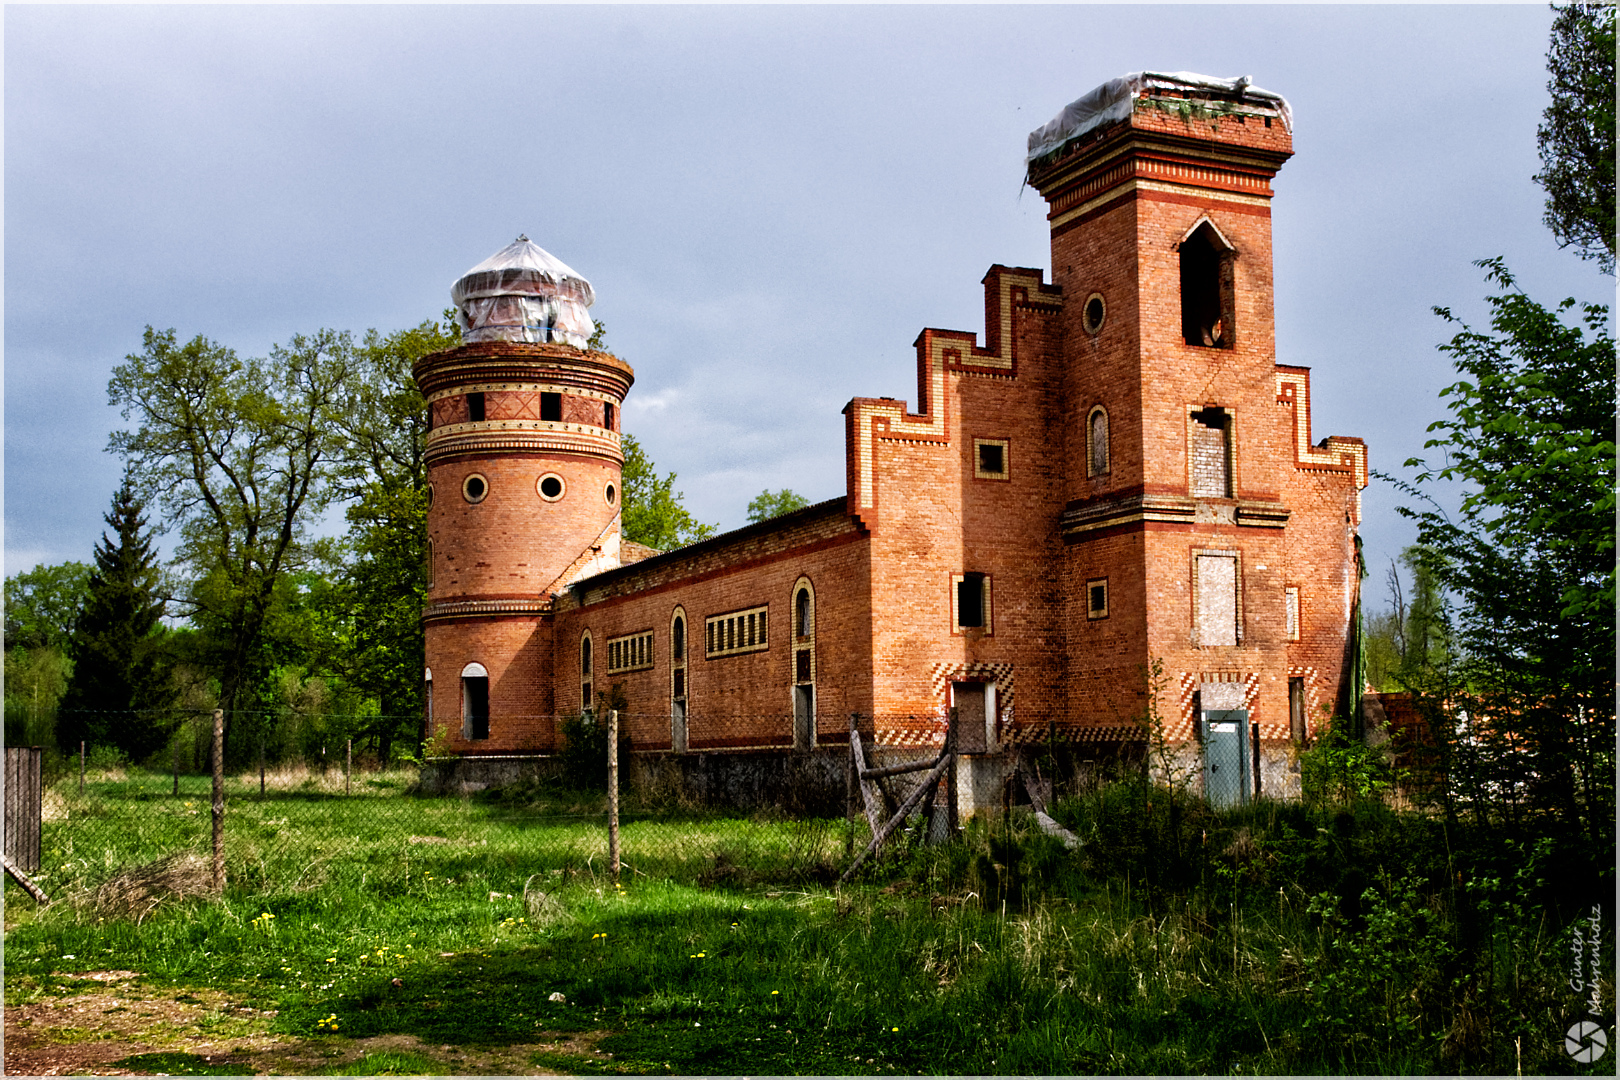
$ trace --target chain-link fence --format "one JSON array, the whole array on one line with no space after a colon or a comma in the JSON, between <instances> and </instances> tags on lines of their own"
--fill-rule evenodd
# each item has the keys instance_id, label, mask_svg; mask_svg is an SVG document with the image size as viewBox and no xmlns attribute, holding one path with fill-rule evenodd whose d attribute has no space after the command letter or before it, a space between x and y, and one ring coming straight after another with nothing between
<instances>
[{"instance_id":1,"label":"chain-link fence","mask_svg":"<svg viewBox=\"0 0 1620 1080\"><path fill-rule=\"evenodd\" d=\"M1086 780L1086 755L1075 745L1033 741L1000 756L1000 767L925 771L940 759L949 725L941 716L853 716L869 776L865 793L851 761L851 718L793 714L690 717L629 712L617 718L619 739L612 743L607 718L552 717L559 743L550 753L496 752L438 756L419 761L379 760L376 740L328 744L325 754L266 753L250 739L226 746L221 782L223 868L229 885L267 892L311 890L338 874L378 882L404 873L450 877L478 873L499 881L534 883L580 875L613 875L608 758L617 757L617 851L621 875L698 885L833 882L869 844L876 826L894 822L886 853L950 838L943 816L960 790L976 810L995 812L1025 801L1029 785L1012 782L1020 766L1047 801ZM194 716L139 767L104 745L49 755L41 787L37 884L50 895L84 894L136 869L188 854L211 862L214 833L212 751L197 735L213 726ZM331 730L357 729L359 720L332 718ZM687 723L685 747L678 743L682 719ZM934 787L910 798L924 780Z\"/></svg>"}]
</instances>

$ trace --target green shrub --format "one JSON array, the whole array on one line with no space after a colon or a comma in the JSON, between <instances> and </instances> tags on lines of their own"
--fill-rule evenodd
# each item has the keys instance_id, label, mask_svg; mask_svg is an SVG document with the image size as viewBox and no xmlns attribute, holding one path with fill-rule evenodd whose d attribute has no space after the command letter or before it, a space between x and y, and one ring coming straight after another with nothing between
<instances>
[{"instance_id":1,"label":"green shrub","mask_svg":"<svg viewBox=\"0 0 1620 1080\"><path fill-rule=\"evenodd\" d=\"M1335 804L1341 805L1381 798L1393 785L1394 777L1392 764L1385 749L1370 747L1349 733L1349 724L1340 718L1334 721L1325 735L1313 746L1300 755L1302 791L1307 802L1319 806Z\"/></svg>"}]
</instances>

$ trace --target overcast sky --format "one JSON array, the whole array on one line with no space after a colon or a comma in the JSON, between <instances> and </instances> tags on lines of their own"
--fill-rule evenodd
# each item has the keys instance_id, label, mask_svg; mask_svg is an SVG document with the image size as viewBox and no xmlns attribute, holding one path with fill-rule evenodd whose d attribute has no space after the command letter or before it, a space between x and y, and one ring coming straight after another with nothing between
<instances>
[{"instance_id":1,"label":"overcast sky","mask_svg":"<svg viewBox=\"0 0 1620 1080\"><path fill-rule=\"evenodd\" d=\"M1534 297L1612 300L1614 281L1555 246L1543 225L1534 129L1546 104L1544 57L1551 14L1543 4L1476 7L297 7L5 8L5 573L90 555L121 469L106 440L121 421L104 392L112 366L138 348L145 325L204 335L250 356L316 327L397 329L439 314L458 275L524 233L592 281L609 346L638 372L623 418L702 520L735 528L760 489L790 487L817 501L843 493L844 403L855 395L916 399L914 339L923 326L982 332L982 275L991 264L1050 266L1043 200L1021 186L1026 135L1102 80L1140 69L1248 76L1293 104L1296 155L1274 182L1277 360L1313 367L1314 433L1364 436L1375 468L1395 471L1420 448L1452 372L1434 346L1451 336L1431 306L1480 319L1485 288L1473 260L1502 254ZM1364 501L1374 603L1382 601L1382 567L1412 536L1389 489L1375 482Z\"/></svg>"}]
</instances>

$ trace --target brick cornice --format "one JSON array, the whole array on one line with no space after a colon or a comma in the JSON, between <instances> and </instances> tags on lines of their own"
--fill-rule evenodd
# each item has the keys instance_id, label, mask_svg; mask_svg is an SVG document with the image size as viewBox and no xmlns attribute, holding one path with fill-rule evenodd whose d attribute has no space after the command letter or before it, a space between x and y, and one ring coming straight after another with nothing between
<instances>
[{"instance_id":1,"label":"brick cornice","mask_svg":"<svg viewBox=\"0 0 1620 1080\"><path fill-rule=\"evenodd\" d=\"M1182 524L1190 527L1222 522L1238 527L1280 529L1287 525L1292 512L1280 503L1245 499L1223 500L1215 503L1186 496L1132 494L1072 502L1060 518L1060 533L1066 543L1074 543L1094 533L1147 523Z\"/></svg>"},{"instance_id":2,"label":"brick cornice","mask_svg":"<svg viewBox=\"0 0 1620 1080\"><path fill-rule=\"evenodd\" d=\"M413 365L413 374L422 393L429 398L457 387L477 384L538 382L559 383L607 394L622 400L634 381L634 370L628 363L608 353L585 350L561 344L528 344L508 342L480 342L424 356Z\"/></svg>"}]
</instances>

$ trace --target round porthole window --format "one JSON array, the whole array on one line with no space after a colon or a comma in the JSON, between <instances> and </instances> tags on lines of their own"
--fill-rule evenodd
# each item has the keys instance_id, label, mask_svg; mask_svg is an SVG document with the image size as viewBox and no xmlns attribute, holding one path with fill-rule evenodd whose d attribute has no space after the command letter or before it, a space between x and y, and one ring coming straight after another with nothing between
<instances>
[{"instance_id":1,"label":"round porthole window","mask_svg":"<svg viewBox=\"0 0 1620 1080\"><path fill-rule=\"evenodd\" d=\"M1094 335L1098 333L1102 327L1106 316L1106 305L1101 293L1093 293L1086 299L1082 312L1082 321L1084 330L1088 333Z\"/></svg>"},{"instance_id":2,"label":"round porthole window","mask_svg":"<svg viewBox=\"0 0 1620 1080\"><path fill-rule=\"evenodd\" d=\"M470 503L478 503L484 500L488 493L489 488L487 479L483 476L475 473L468 476L463 480L462 491L464 499Z\"/></svg>"},{"instance_id":3,"label":"round porthole window","mask_svg":"<svg viewBox=\"0 0 1620 1080\"><path fill-rule=\"evenodd\" d=\"M426 489L426 496L427 506L430 510L434 505L435 491L433 485L429 484Z\"/></svg>"},{"instance_id":4,"label":"round porthole window","mask_svg":"<svg viewBox=\"0 0 1620 1080\"><path fill-rule=\"evenodd\" d=\"M537 483L537 490L541 498L547 501L556 501L563 497L565 490L565 484L562 477L554 473L547 473L540 477Z\"/></svg>"},{"instance_id":5,"label":"round porthole window","mask_svg":"<svg viewBox=\"0 0 1620 1080\"><path fill-rule=\"evenodd\" d=\"M606 484L604 493L607 504L611 506L616 505L617 495L617 487L612 481Z\"/></svg>"}]
</instances>

